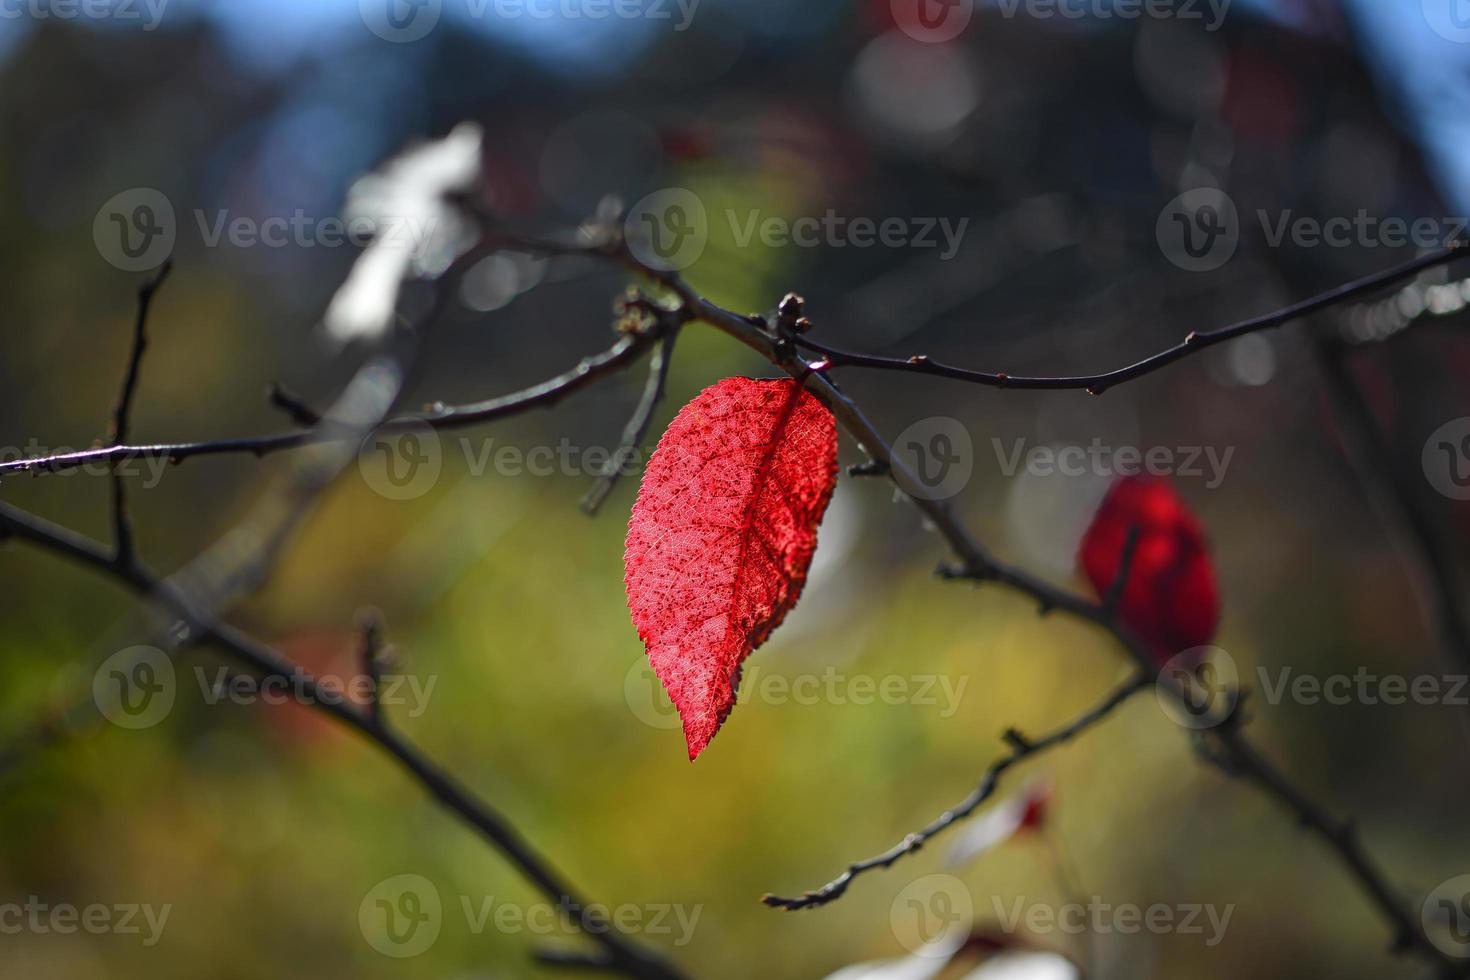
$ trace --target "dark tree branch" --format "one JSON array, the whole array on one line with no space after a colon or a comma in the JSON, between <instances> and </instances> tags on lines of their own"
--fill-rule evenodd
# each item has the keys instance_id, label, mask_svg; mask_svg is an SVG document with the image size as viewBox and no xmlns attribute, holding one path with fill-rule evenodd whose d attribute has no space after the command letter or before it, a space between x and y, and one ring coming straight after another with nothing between
<instances>
[{"instance_id":1,"label":"dark tree branch","mask_svg":"<svg viewBox=\"0 0 1470 980\"><path fill-rule=\"evenodd\" d=\"M51 523L8 504L0 503L0 525L16 539L34 544L101 571L181 618L189 627L190 640L215 645L262 678L281 678L298 684L312 707L360 734L403 768L422 788L491 843L548 899L566 904L594 926L587 930L623 975L651 980L673 980L680 975L670 966L632 944L609 923L594 915L565 879L494 808L468 790L421 751L373 715L332 697L323 697L315 679L276 650L224 623L199 613L198 608L170 581L164 580L139 563L119 567L106 548L66 528Z\"/></svg>"},{"instance_id":2,"label":"dark tree branch","mask_svg":"<svg viewBox=\"0 0 1470 980\"><path fill-rule=\"evenodd\" d=\"M991 387L1017 389L1083 389L1095 394L1151 373L1199 351L1253 332L1276 328L1319 311L1375 291L1436 266L1443 265L1470 251L1470 242L1458 241L1389 269L1343 285L1287 307L1213 330L1191 332L1179 343L1122 368L1097 374L1073 376L1021 376L998 372L985 372L944 364L923 355L902 358L886 357L837 349L805 337L797 337L795 344L826 357L834 367L852 366L940 376Z\"/></svg>"},{"instance_id":3,"label":"dark tree branch","mask_svg":"<svg viewBox=\"0 0 1470 980\"><path fill-rule=\"evenodd\" d=\"M335 477L351 456L350 446L378 424L400 389L404 366L398 358L374 357L361 369L327 417L310 434L317 443L346 442L347 450L308 455L293 470L277 502L257 507L259 518L248 536L262 545L222 561L208 551L175 577L160 578L135 559L120 562L94 541L8 505L0 504L0 535L40 545L72 559L99 568L180 618L185 628L170 633L169 647L206 641L220 647L258 675L295 682L310 705L359 732L391 756L442 804L473 826L549 898L577 912L583 931L596 940L617 972L633 977L668 980L679 975L661 960L640 949L573 893L545 859L532 849L502 817L384 724L375 699L365 711L322 694L316 681L280 653L216 619L216 609L233 599L241 583L251 585L264 575L279 546L317 492ZM511 397L465 408L457 418L479 420L550 403L638 349L645 337L633 331L623 339L618 357L600 365L590 359L565 375ZM418 328L398 336L399 346L407 350L443 315L460 273L481 254L478 245L444 272L432 309ZM377 640L369 637L365 644L371 651Z\"/></svg>"},{"instance_id":4,"label":"dark tree branch","mask_svg":"<svg viewBox=\"0 0 1470 980\"><path fill-rule=\"evenodd\" d=\"M819 888L796 897L784 897L768 894L761 899L768 906L788 910L808 909L824 905L842 896L856 877L867 872L889 867L906 855L916 852L935 836L969 816L993 795L1006 771L1020 762L1076 737L1107 717L1118 707L1138 692L1153 685L1152 675L1139 673L1133 676L1100 702L1060 728L1040 738L1030 739L1013 728L1006 731L1001 738L1011 747L1011 752L993 762L974 791L956 806L946 811L924 828L908 835L898 844L879 855L851 864L842 874Z\"/></svg>"},{"instance_id":5,"label":"dark tree branch","mask_svg":"<svg viewBox=\"0 0 1470 980\"><path fill-rule=\"evenodd\" d=\"M788 373L825 404L876 465L885 465L898 489L921 485L858 407L825 374L792 353L770 331L763 318L743 316L713 304L690 287L678 273L644 266L620 240L613 238L592 245L545 243L540 247L552 254L600 254L665 287L679 299L690 316L725 332ZM998 583L1034 601L1041 613L1059 611L1095 624L1115 637L1141 671L1152 673L1157 667L1143 644L1103 605L1058 588L1022 570L996 560L955 517L948 503L904 492L949 544L959 561L940 570L948 578ZM1466 246L1459 244L1383 274L1343 286L1279 312L1212 333L1212 343L1258 329L1281 324L1354 297L1459 254ZM1345 847L1340 833L1320 834L1395 932L1396 949L1402 950L1404 907L1373 864ZM1252 783L1306 820L1299 804L1307 798L1299 792L1282 793L1291 783L1255 752L1235 725L1239 717L1218 719L1231 726L1219 742L1225 758L1245 771L1260 775ZM1419 931L1414 932L1410 948L1448 977L1470 968L1446 957ZM1187 694L1162 676L1157 687L1166 696L1182 700ZM1194 348L1187 347L1178 353L1165 353L1155 367L1183 356ZM894 859L912 851L900 848ZM1309 814L1316 817L1325 811L1315 808Z\"/></svg>"},{"instance_id":6,"label":"dark tree branch","mask_svg":"<svg viewBox=\"0 0 1470 980\"><path fill-rule=\"evenodd\" d=\"M387 419L376 431L390 432L422 424L445 430L471 426L538 407L547 407L604 376L624 368L638 358L657 336L652 330L627 333L606 351L586 358L565 373L519 392L472 404L452 407L438 402L421 414ZM94 464L112 466L135 459L167 459L173 463L200 456L246 453L259 457L276 452L353 438L354 434L326 418L313 429L256 437L153 445L114 445L75 452L0 462L0 476L12 473L53 473Z\"/></svg>"},{"instance_id":7,"label":"dark tree branch","mask_svg":"<svg viewBox=\"0 0 1470 980\"><path fill-rule=\"evenodd\" d=\"M1394 933L1391 949L1394 953L1416 952L1437 966L1441 978L1470 976L1470 963L1448 959L1428 938L1405 906L1403 899L1389 883L1375 861L1368 855L1353 822L1337 819L1301 791L1244 737L1237 720L1231 719L1208 733L1205 738L1217 740L1222 751L1206 757L1229 775L1251 782L1291 813L1303 828L1319 836L1338 857L1360 889L1364 890L1381 915L1388 920Z\"/></svg>"},{"instance_id":8,"label":"dark tree branch","mask_svg":"<svg viewBox=\"0 0 1470 980\"><path fill-rule=\"evenodd\" d=\"M135 322L130 353L118 401L114 410L108 438L111 444L125 443L128 438L132 406L138 383L143 356L147 348L147 321L153 297L171 272L173 262L169 257L139 289ZM113 523L115 540L115 561L120 564L130 563L134 557L133 533L127 507L126 493L123 476L114 470L111 483Z\"/></svg>"},{"instance_id":9,"label":"dark tree branch","mask_svg":"<svg viewBox=\"0 0 1470 980\"><path fill-rule=\"evenodd\" d=\"M888 468L886 464L872 459L849 465L846 471L850 477L879 477L888 475Z\"/></svg>"}]
</instances>

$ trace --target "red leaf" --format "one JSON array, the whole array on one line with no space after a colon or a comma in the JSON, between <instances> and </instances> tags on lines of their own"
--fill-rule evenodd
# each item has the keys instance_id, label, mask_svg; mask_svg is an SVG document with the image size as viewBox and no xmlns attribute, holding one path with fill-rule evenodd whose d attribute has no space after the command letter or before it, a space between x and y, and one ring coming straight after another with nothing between
<instances>
[{"instance_id":1,"label":"red leaf","mask_svg":"<svg viewBox=\"0 0 1470 980\"><path fill-rule=\"evenodd\" d=\"M1118 575L1130 529L1137 527L1139 534L1118 610L1120 618L1148 644L1161 663L1181 652L1210 642L1221 614L1218 591L1201 524L1167 482L1146 476L1132 476L1119 479L1109 490L1082 540L1079 558L1086 575L1100 595L1108 595Z\"/></svg>"},{"instance_id":2,"label":"red leaf","mask_svg":"<svg viewBox=\"0 0 1470 980\"><path fill-rule=\"evenodd\" d=\"M625 548L626 586L632 617L654 668L681 717L691 761L709 743L733 707L741 663L777 626L798 600L816 544L816 530L835 486L837 441L834 416L813 396L793 381L729 378L701 392L670 424L649 462L632 513Z\"/></svg>"}]
</instances>

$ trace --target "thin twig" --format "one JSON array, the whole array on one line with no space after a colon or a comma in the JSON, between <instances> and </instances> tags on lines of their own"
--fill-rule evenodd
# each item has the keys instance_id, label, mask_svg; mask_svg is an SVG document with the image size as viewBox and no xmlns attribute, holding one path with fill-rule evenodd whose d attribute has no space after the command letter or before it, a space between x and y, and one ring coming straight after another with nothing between
<instances>
[{"instance_id":1,"label":"thin twig","mask_svg":"<svg viewBox=\"0 0 1470 980\"><path fill-rule=\"evenodd\" d=\"M649 332L626 333L606 351L583 359L569 371L521 391L480 402L457 406L435 403L423 413L388 419L377 430L389 433L426 424L442 430L471 426L537 407L547 407L591 383L632 363L653 343L654 335ZM327 419L313 429L246 438L150 445L112 445L93 449L0 462L0 476L16 473L56 473L88 465L116 466L133 459L166 459L174 463L198 456L246 453L260 457L275 452L352 438L351 434Z\"/></svg>"},{"instance_id":2,"label":"thin twig","mask_svg":"<svg viewBox=\"0 0 1470 980\"><path fill-rule=\"evenodd\" d=\"M1470 665L1470 613L1465 606L1463 578L1450 545L1450 536L1425 504L1422 492L1396 459L1350 371L1348 346L1341 340L1318 335L1313 348L1345 452L1362 485L1388 529L1397 531L1407 550L1417 597L1445 655L1462 666ZM1416 472L1413 477L1422 482L1422 474Z\"/></svg>"},{"instance_id":3,"label":"thin twig","mask_svg":"<svg viewBox=\"0 0 1470 980\"><path fill-rule=\"evenodd\" d=\"M1141 527L1135 523L1129 527L1120 557L1119 568L1116 576L1102 602L1103 609L1110 615L1116 615L1127 586L1141 533Z\"/></svg>"},{"instance_id":4,"label":"thin twig","mask_svg":"<svg viewBox=\"0 0 1470 980\"><path fill-rule=\"evenodd\" d=\"M113 445L124 443L128 440L132 406L139 379L142 359L147 347L147 321L153 298L171 271L173 264L171 256L139 288L131 348L119 397L114 410L108 438ZM122 474L114 470L112 474L112 507L116 563L121 564L132 562L134 555L133 533L128 513L125 484Z\"/></svg>"},{"instance_id":5,"label":"thin twig","mask_svg":"<svg viewBox=\"0 0 1470 980\"><path fill-rule=\"evenodd\" d=\"M305 428L316 426L321 420L321 415L314 409L279 382L273 382L268 386L267 395L270 405L281 410L295 424Z\"/></svg>"},{"instance_id":6,"label":"thin twig","mask_svg":"<svg viewBox=\"0 0 1470 980\"><path fill-rule=\"evenodd\" d=\"M1005 772L1019 762L1073 739L1104 719L1136 693L1152 685L1153 675L1139 673L1131 677L1100 702L1060 728L1038 739L1031 739L1010 728L1002 737L1012 750L991 764L976 789L956 806L947 810L923 829L908 835L898 844L881 854L852 864L840 875L819 888L796 897L784 897L768 894L761 899L766 905L787 910L807 909L824 905L840 897L857 876L877 869L889 867L906 855L916 852L935 836L969 816L995 793Z\"/></svg>"},{"instance_id":7,"label":"thin twig","mask_svg":"<svg viewBox=\"0 0 1470 980\"><path fill-rule=\"evenodd\" d=\"M618 449L604 466L597 480L584 496L580 504L582 510L589 515L595 515L616 484L628 462L641 447L652 423L655 411L664 394L678 331L671 329L665 332L650 358L648 378L640 400L623 433Z\"/></svg>"},{"instance_id":8,"label":"thin twig","mask_svg":"<svg viewBox=\"0 0 1470 980\"><path fill-rule=\"evenodd\" d=\"M1356 280L1276 311L1212 330L1191 332L1178 343L1127 366L1098 374L1071 376L1025 376L973 370L938 362L925 355L897 358L841 350L813 340L808 336L798 337L795 342L803 348L824 355L834 367L851 366L939 376L1002 389L1083 389L1095 394L1153 372L1194 353L1250 333L1276 328L1324 309L1374 291L1451 261L1470 250L1470 242L1458 241L1384 271Z\"/></svg>"},{"instance_id":9,"label":"thin twig","mask_svg":"<svg viewBox=\"0 0 1470 980\"><path fill-rule=\"evenodd\" d=\"M1451 260L1470 250L1470 243L1457 242L1393 268L1338 287L1275 312L1210 331L1193 332L1180 343L1122 369L1097 375L1065 377L1029 377L974 371L945 365L921 355L903 360L837 350L800 336L794 343L824 355L829 367L862 366L946 376L1002 388L1086 389L1096 393L1151 372L1199 350L1256 331L1273 328L1352 299ZM90 464L112 465L136 458L166 458L175 463L194 456L228 453L264 454L298 447L332 437L330 433L294 432L247 438L201 442L128 446L119 443L90 450L0 462L0 474L58 472ZM617 243L566 243L498 232L500 241L547 254L600 256L616 260L636 272L676 290L691 315L726 330L732 317L746 331L753 327L751 319L717 307L687 289L676 274L648 267ZM444 428L485 420L466 415L464 409L444 410L443 417L430 416L419 420ZM586 362L599 375L628 350L618 346ZM410 420L392 420L388 426L409 424Z\"/></svg>"},{"instance_id":10,"label":"thin twig","mask_svg":"<svg viewBox=\"0 0 1470 980\"><path fill-rule=\"evenodd\" d=\"M382 667L382 650L381 621L377 610L365 610L359 617L361 634L360 659L363 672L370 680L370 688L367 709L377 724L385 724L381 701Z\"/></svg>"}]
</instances>

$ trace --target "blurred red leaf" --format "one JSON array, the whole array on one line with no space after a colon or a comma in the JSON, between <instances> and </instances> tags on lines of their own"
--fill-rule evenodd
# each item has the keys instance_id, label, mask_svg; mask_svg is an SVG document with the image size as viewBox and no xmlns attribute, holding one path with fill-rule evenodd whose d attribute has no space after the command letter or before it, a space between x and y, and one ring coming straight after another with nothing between
<instances>
[{"instance_id":1,"label":"blurred red leaf","mask_svg":"<svg viewBox=\"0 0 1470 980\"><path fill-rule=\"evenodd\" d=\"M679 412L664 434L647 467L633 510L625 545L626 586L630 610L653 667L681 716L691 761L709 743L733 707L742 662L782 620L798 600L816 544L816 530L835 486L837 442L834 417L818 400L793 381L730 378L706 389Z\"/></svg>"},{"instance_id":2,"label":"blurred red leaf","mask_svg":"<svg viewBox=\"0 0 1470 980\"><path fill-rule=\"evenodd\" d=\"M949 852L946 864L949 868L958 868L986 852L1024 833L1041 831L1045 826L1053 790L1048 780L1033 780L1015 795L998 803L972 821L955 840Z\"/></svg>"},{"instance_id":3,"label":"blurred red leaf","mask_svg":"<svg viewBox=\"0 0 1470 980\"><path fill-rule=\"evenodd\" d=\"M1052 791L1049 783L1041 782L1028 787L1027 792L1023 795L1024 807L1019 820L1019 831L1039 831L1045 826L1050 807Z\"/></svg>"},{"instance_id":4,"label":"blurred red leaf","mask_svg":"<svg viewBox=\"0 0 1470 980\"><path fill-rule=\"evenodd\" d=\"M1109 595L1117 578L1129 535L1136 527L1138 536L1118 609L1119 618L1148 644L1161 664L1180 652L1209 643L1214 634L1220 615L1219 594L1202 527L1168 482L1148 476L1132 476L1119 479L1109 490L1083 538L1079 558L1083 570L1099 595Z\"/></svg>"},{"instance_id":5,"label":"blurred red leaf","mask_svg":"<svg viewBox=\"0 0 1470 980\"><path fill-rule=\"evenodd\" d=\"M329 628L306 628L277 640L277 647L290 661L298 665L326 688L340 693L342 700L361 708L368 704L360 695L360 659L362 636L358 631ZM356 739L346 728L302 701L294 693L300 689L293 685L271 696L259 698L263 709L261 716L274 726L285 740L333 748L344 748L355 743Z\"/></svg>"}]
</instances>

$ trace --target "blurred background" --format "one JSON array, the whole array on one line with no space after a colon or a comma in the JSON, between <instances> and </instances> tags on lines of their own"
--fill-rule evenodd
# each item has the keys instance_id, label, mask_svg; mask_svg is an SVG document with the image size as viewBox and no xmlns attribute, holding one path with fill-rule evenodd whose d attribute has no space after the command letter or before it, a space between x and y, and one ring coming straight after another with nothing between
<instances>
[{"instance_id":1,"label":"blurred background","mask_svg":"<svg viewBox=\"0 0 1470 980\"><path fill-rule=\"evenodd\" d=\"M126 360L141 271L107 244L109 203L154 190L172 210L174 274L157 298L132 432L146 442L252 435L288 425L264 394L271 381L326 405L366 355L330 342L318 324L358 250L320 233L357 179L406 145L471 119L484 126L485 189L498 213L527 230L571 230L612 194L627 205L676 187L701 203L700 248L684 274L715 302L754 313L799 290L824 343L1023 374L1091 373L1398 262L1463 233L1470 194L1470 14L1453 0L1175 2L1143 16L1130 4L957 3L926 19L889 0L713 0L636 4L636 15L590 15L596 4L248 0L62 4L0 6L0 441L9 459L101 440ZM576 506L637 400L644 374L635 368L545 411L443 438L432 477L401 494L353 466L293 540L271 582L230 617L322 675L355 677L361 611L379 610L398 670L427 692L388 709L404 731L500 809L596 902L698 909L695 927L641 937L697 977L809 977L906 952L893 914L916 877L953 873L971 893L977 930L1000 932L997 909L1071 901L1234 907L1222 942L1187 934L1009 935L1082 961L1104 977L1420 977L1330 854L1257 793L1196 760L1189 736L1146 694L1082 740L1022 768L1052 787L1045 828L950 869L944 839L818 911L788 915L761 906L762 893L796 894L900 840L970 792L1010 726L1040 734L1096 701L1128 668L1106 637L1003 592L935 581L944 546L885 480L841 480L801 607L748 662L740 706L693 766L626 613L620 552L636 473L589 520ZM1462 586L1470 510L1433 461L1440 429L1470 436L1464 267L1450 267L1280 331L1246 337L1103 395L990 390L932 378L844 369L836 376L887 435L949 433L960 471L944 493L1000 555L1079 590L1075 546L1110 474L1010 464L1018 447L1165 450L1174 484L1209 529L1225 607L1218 641L1252 689L1253 729L1273 759L1336 813L1350 814L1409 902L1468 870L1465 705L1270 702L1262 676L1464 676L1470 664ZM540 901L503 860L360 740L296 706L236 705L200 689L223 662L205 650L181 656L171 711L134 731L87 711L98 663L150 636L132 598L90 572L13 543L0 550L1 903L171 906L160 935L21 930L0 935L0 972L13 977L534 977L533 947L583 945L582 938L477 924L465 909ZM622 274L587 262L500 253L474 269L453 319L428 345L406 404L484 399L537 382L608 346ZM138 542L152 566L172 570L232 528L286 461L222 455L131 479ZM383 881L407 873L430 881L444 904L438 939L411 959L383 955L359 920L360 907ZM107 535L108 479L79 472L0 481L2 499L100 537ZM682 403L724 376L772 372L725 336L696 325L681 338L651 440ZM856 242L848 224L811 247L746 229L825 215L898 224L892 241ZM274 244L218 231L273 219L307 230ZM1335 219L1352 225L1330 243L1309 231ZM555 465L531 467L525 453L559 447ZM859 693L890 678L891 697Z\"/></svg>"}]
</instances>

